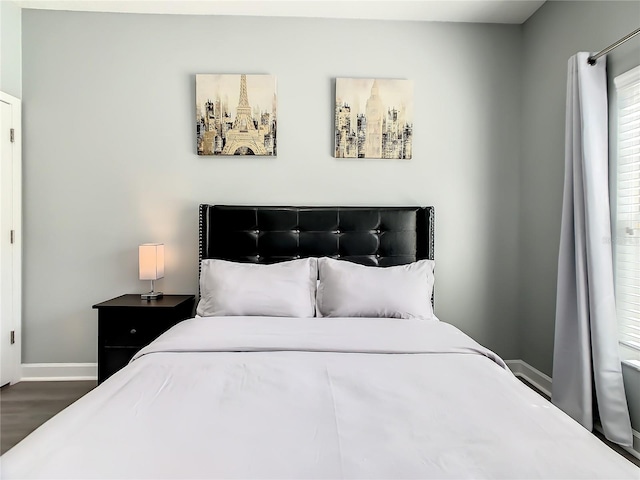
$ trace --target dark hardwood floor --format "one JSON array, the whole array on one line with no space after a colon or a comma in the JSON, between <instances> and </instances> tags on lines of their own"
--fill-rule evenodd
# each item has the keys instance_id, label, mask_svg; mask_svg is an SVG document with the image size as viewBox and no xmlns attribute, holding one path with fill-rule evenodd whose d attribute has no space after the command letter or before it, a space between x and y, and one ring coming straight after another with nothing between
<instances>
[{"instance_id":1,"label":"dark hardwood floor","mask_svg":"<svg viewBox=\"0 0 640 480\"><path fill-rule=\"evenodd\" d=\"M33 431L56 414L84 395L96 386L96 381L52 381L50 382L22 382L9 386L5 386L0 389L0 454L4 454L8 450Z\"/></svg>"}]
</instances>

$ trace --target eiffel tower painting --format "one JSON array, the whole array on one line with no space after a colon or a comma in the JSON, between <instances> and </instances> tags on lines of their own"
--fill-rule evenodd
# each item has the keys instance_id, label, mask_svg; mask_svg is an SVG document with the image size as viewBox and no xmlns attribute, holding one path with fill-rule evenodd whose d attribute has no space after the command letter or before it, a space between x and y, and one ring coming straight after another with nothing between
<instances>
[{"instance_id":1,"label":"eiffel tower painting","mask_svg":"<svg viewBox=\"0 0 640 480\"><path fill-rule=\"evenodd\" d=\"M275 156L277 151L276 133L277 129L277 101L275 76L265 75L243 75L196 75L196 130L198 155L222 155L226 156L241 155Z\"/></svg>"}]
</instances>

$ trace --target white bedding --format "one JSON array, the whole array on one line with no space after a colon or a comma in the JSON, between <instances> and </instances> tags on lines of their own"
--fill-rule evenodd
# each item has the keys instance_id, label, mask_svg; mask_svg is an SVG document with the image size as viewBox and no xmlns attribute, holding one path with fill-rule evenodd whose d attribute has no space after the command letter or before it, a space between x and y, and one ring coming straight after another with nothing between
<instances>
[{"instance_id":1,"label":"white bedding","mask_svg":"<svg viewBox=\"0 0 640 480\"><path fill-rule=\"evenodd\" d=\"M434 320L343 318L216 317L192 319L179 324L140 352L132 363L44 425L0 458L2 478L287 478L294 479L311 478L640 478L640 469L608 448L566 415L518 381L499 358L450 325Z\"/></svg>"}]
</instances>

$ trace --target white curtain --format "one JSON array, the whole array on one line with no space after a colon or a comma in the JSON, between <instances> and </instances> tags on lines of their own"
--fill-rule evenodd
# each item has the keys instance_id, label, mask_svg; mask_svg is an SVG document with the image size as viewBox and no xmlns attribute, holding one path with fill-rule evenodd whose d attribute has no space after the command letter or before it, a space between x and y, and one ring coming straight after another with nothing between
<instances>
[{"instance_id":1,"label":"white curtain","mask_svg":"<svg viewBox=\"0 0 640 480\"><path fill-rule=\"evenodd\" d=\"M593 67L587 64L588 53L579 53L569 59L566 112L565 153L565 174L558 275L553 372L552 402L589 430L593 430L594 419L599 417L606 437L616 443L630 447L632 441L632 433L618 350L618 339L614 289L608 180L608 137L606 59L601 57Z\"/></svg>"}]
</instances>

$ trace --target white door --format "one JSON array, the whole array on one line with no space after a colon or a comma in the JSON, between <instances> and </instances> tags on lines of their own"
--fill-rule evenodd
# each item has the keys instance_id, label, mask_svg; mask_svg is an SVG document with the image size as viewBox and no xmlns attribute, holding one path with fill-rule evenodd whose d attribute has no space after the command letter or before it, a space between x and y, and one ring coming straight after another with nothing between
<instances>
[{"instance_id":1,"label":"white door","mask_svg":"<svg viewBox=\"0 0 640 480\"><path fill-rule=\"evenodd\" d=\"M11 140L12 118L12 111L14 107L10 104L0 101L0 386L8 383L12 380L14 360L12 349L14 345L12 335L14 317L13 306L13 269L14 271L12 248L13 233L13 144Z\"/></svg>"}]
</instances>

